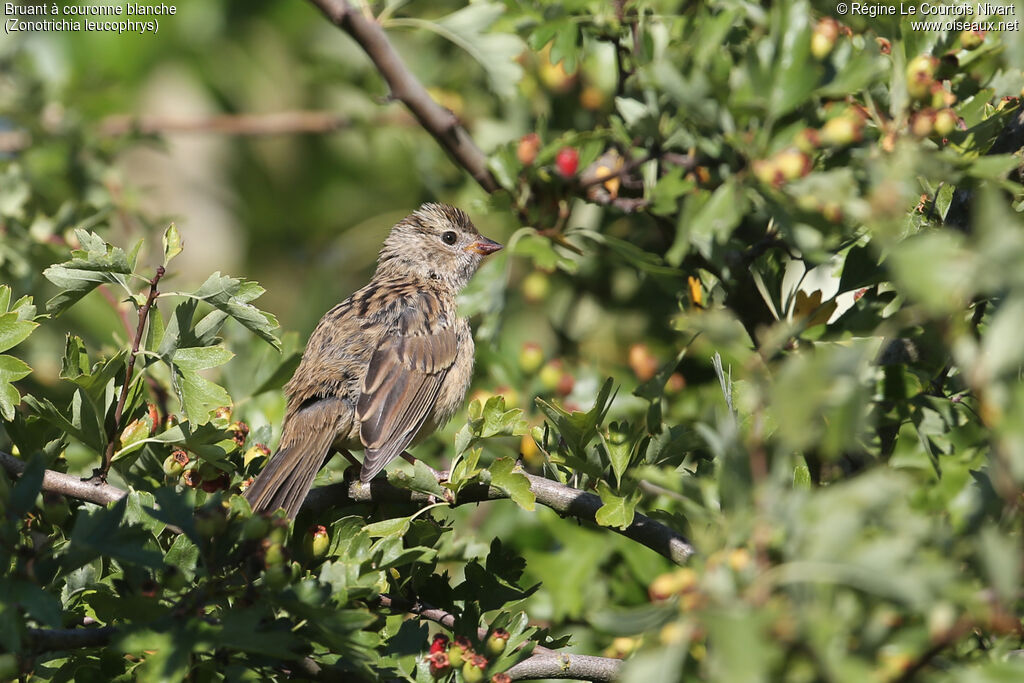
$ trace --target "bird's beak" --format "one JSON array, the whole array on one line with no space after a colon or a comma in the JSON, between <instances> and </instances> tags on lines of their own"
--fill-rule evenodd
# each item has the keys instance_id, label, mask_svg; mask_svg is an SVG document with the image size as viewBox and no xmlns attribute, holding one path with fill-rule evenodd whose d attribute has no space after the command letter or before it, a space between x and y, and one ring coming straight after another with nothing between
<instances>
[{"instance_id":1,"label":"bird's beak","mask_svg":"<svg viewBox=\"0 0 1024 683\"><path fill-rule=\"evenodd\" d=\"M485 237L481 236L478 240L464 249L465 251L483 255L487 255L493 253L502 249L504 246Z\"/></svg>"}]
</instances>

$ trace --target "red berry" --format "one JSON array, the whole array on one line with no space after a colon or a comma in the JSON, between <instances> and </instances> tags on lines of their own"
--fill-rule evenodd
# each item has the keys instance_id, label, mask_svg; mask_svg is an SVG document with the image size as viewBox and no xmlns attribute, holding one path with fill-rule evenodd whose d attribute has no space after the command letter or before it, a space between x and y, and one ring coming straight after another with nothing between
<instances>
[{"instance_id":1,"label":"red berry","mask_svg":"<svg viewBox=\"0 0 1024 683\"><path fill-rule=\"evenodd\" d=\"M564 177L568 178L574 176L577 172L579 160L579 153L575 148L569 147L564 147L557 153L555 162L559 173Z\"/></svg>"},{"instance_id":2,"label":"red berry","mask_svg":"<svg viewBox=\"0 0 1024 683\"><path fill-rule=\"evenodd\" d=\"M434 635L430 647L430 653L433 654L437 652L444 652L448 649L449 640L446 635L438 633Z\"/></svg>"}]
</instances>

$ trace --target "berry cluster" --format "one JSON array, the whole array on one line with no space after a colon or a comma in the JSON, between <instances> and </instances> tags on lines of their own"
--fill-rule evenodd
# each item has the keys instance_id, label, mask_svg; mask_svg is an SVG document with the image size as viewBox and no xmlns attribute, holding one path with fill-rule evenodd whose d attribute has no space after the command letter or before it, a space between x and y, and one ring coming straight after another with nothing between
<instances>
[{"instance_id":1,"label":"berry cluster","mask_svg":"<svg viewBox=\"0 0 1024 683\"><path fill-rule=\"evenodd\" d=\"M457 670L465 683L481 683L484 679L491 662L505 651L510 635L505 629L493 629L482 644L482 648L492 659L488 658L474 649L470 640L464 636L456 636L453 642L445 634L434 634L426 660L431 674L437 680L449 680ZM511 679L507 673L497 672L490 677L490 683L508 683Z\"/></svg>"}]
</instances>

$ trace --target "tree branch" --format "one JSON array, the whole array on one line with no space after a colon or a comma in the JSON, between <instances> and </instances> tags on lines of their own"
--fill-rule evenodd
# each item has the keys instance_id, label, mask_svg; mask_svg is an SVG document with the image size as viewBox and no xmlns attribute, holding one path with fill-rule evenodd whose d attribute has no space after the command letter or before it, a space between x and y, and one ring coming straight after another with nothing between
<instances>
[{"instance_id":1,"label":"tree branch","mask_svg":"<svg viewBox=\"0 0 1024 683\"><path fill-rule=\"evenodd\" d=\"M59 493L72 498L89 502L104 506L125 496L127 492L110 484L85 481L76 476L49 470L45 470L43 484L43 491ZM0 465L14 477L20 476L26 467L26 462L10 454L0 451Z\"/></svg>"},{"instance_id":2,"label":"tree branch","mask_svg":"<svg viewBox=\"0 0 1024 683\"><path fill-rule=\"evenodd\" d=\"M394 486L383 479L377 479L367 484L356 482L346 482L318 488L311 491L302 507L303 512L318 512L333 506L356 503L400 502L423 506L436 502L432 496ZM537 502L563 515L595 523L595 515L603 504L600 497L540 476L524 473ZM694 552L692 545L683 535L644 515L637 513L632 523L624 529L608 528L655 551L679 565L683 565ZM498 488L481 484L467 486L459 492L455 505L505 499L509 496ZM447 474L442 472L439 481L443 481Z\"/></svg>"},{"instance_id":3,"label":"tree branch","mask_svg":"<svg viewBox=\"0 0 1024 683\"><path fill-rule=\"evenodd\" d=\"M348 504L371 503L405 503L422 507L437 502L434 496L394 486L381 477L365 485L357 481L334 484L313 489L304 501L301 512L315 514L329 508ZM563 515L595 523L595 515L603 504L599 497L540 476L524 473L537 502ZM695 551L691 544L683 535L647 516L637 513L632 523L624 529L606 527L649 548L682 566ZM48 470L44 474L43 490L102 505L115 501L126 495L126 491L108 484L82 480L74 476ZM495 487L478 484L467 486L460 491L455 505L507 499L509 495ZM25 462L11 455L0 451L0 464L16 478L25 470ZM447 472L438 472L439 481L445 481Z\"/></svg>"},{"instance_id":4,"label":"tree branch","mask_svg":"<svg viewBox=\"0 0 1024 683\"><path fill-rule=\"evenodd\" d=\"M244 136L265 136L299 134L320 134L333 132L350 126L352 121L346 116L335 112L315 111L286 111L282 112L207 115L187 117L175 117L156 115L114 115L103 119L97 126L96 131L103 137L117 137L133 134L147 135L166 134L210 134ZM25 130L0 131L0 153L15 153L32 146L32 136Z\"/></svg>"},{"instance_id":5,"label":"tree branch","mask_svg":"<svg viewBox=\"0 0 1024 683\"><path fill-rule=\"evenodd\" d=\"M514 665L506 671L512 681L544 679L568 679L605 682L615 680L621 672L623 662L618 659L584 655L568 654L558 654L554 655L535 655Z\"/></svg>"},{"instance_id":6,"label":"tree branch","mask_svg":"<svg viewBox=\"0 0 1024 683\"><path fill-rule=\"evenodd\" d=\"M26 639L30 648L35 651L53 651L82 648L104 647L108 645L117 632L116 628L112 626L105 626L96 628L46 629L26 628Z\"/></svg>"},{"instance_id":7,"label":"tree branch","mask_svg":"<svg viewBox=\"0 0 1024 683\"><path fill-rule=\"evenodd\" d=\"M501 188L487 167L487 159L454 114L434 101L424 87L408 68L394 49L381 26L375 21L365 16L346 0L309 0L335 25L347 33L362 47L390 88L392 97L401 101L419 122L449 154L454 161L468 171L484 190L491 194Z\"/></svg>"},{"instance_id":8,"label":"tree branch","mask_svg":"<svg viewBox=\"0 0 1024 683\"><path fill-rule=\"evenodd\" d=\"M350 126L350 121L346 116L331 112L309 111L288 111L258 114L240 114L218 115L188 118L160 116L137 116L125 115L113 116L103 120L99 127L100 134L113 137L135 133L147 135L162 133L206 133L245 136L255 136L305 133L314 134L331 132Z\"/></svg>"},{"instance_id":9,"label":"tree branch","mask_svg":"<svg viewBox=\"0 0 1024 683\"><path fill-rule=\"evenodd\" d=\"M158 284L165 272L164 266L158 266L154 277L150 283L150 289L146 300L138 314L138 323L131 351L126 364L125 378L122 387L114 412L112 425L109 434L102 468L96 475L99 481L105 482L117 446L124 408L132 379L135 362L141 342L149 312L157 295Z\"/></svg>"}]
</instances>

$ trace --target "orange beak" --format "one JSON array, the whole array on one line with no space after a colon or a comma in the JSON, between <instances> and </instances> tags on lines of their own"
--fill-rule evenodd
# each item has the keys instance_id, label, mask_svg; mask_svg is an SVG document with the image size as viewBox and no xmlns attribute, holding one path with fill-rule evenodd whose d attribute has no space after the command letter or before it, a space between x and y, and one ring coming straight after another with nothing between
<instances>
[{"instance_id":1,"label":"orange beak","mask_svg":"<svg viewBox=\"0 0 1024 683\"><path fill-rule=\"evenodd\" d=\"M476 253L482 255L488 255L502 249L504 246L485 237L481 236L477 241L465 248L465 251Z\"/></svg>"}]
</instances>

